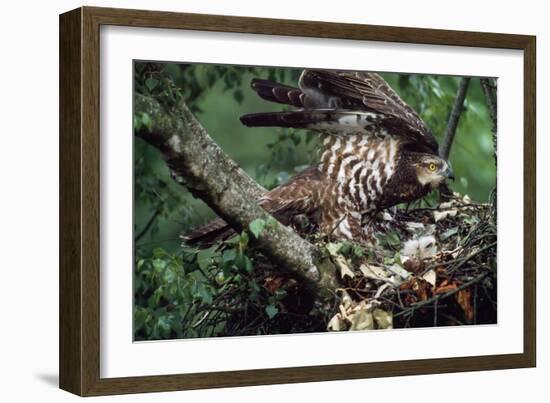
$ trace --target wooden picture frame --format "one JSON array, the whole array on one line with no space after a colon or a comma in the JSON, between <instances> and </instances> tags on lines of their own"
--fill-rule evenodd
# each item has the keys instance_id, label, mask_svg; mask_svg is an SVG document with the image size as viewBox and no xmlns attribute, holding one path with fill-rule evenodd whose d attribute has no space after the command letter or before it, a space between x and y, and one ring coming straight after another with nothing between
<instances>
[{"instance_id":1,"label":"wooden picture frame","mask_svg":"<svg viewBox=\"0 0 550 403\"><path fill-rule=\"evenodd\" d=\"M536 40L534 36L334 23L162 12L83 7L60 15L60 358L60 388L82 396L287 383L457 372L532 367L536 365L536 318L535 271L536 226L535 93ZM160 28L360 40L524 50L524 225L523 266L524 286L524 348L522 354L512 354L318 366L116 378L100 378L99 251L100 229L99 117L100 29L102 25Z\"/></svg>"}]
</instances>

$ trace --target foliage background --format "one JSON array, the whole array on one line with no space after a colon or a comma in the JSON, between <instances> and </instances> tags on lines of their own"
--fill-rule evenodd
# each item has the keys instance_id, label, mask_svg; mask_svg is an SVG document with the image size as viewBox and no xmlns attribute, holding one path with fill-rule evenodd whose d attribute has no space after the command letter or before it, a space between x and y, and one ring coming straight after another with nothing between
<instances>
[{"instance_id":1,"label":"foliage background","mask_svg":"<svg viewBox=\"0 0 550 403\"><path fill-rule=\"evenodd\" d=\"M215 326L195 328L184 323L197 323L202 309L212 304L224 284L215 274L210 278L212 267L200 264L201 256L190 250L182 250L179 235L215 216L204 203L195 199L183 188L171 180L164 162L157 151L136 137L134 143L135 172L134 179L134 224L136 260L135 291L135 339L158 339L180 337L201 337L226 334L227 330ZM304 166L314 163L317 158L317 138L315 134L297 130L269 128L247 128L240 123L239 117L247 113L278 110L286 107L261 100L248 85L253 77L267 78L295 86L301 70L281 68L225 66L202 64L189 65L166 64L164 68L182 91L189 106L202 124L221 148L263 186L271 188L285 181ZM476 201L485 202L497 182L490 119L478 79L472 79L450 157L457 180L450 186L457 192L468 195ZM438 139L442 137L456 92L460 77L383 73L384 77L403 99L419 112ZM263 291L245 272L238 274L238 281L245 282L247 292L255 296L254 305L266 308L256 311L268 322L276 317L276 297ZM246 244L238 256L226 256L214 251L201 259L214 259L218 268L226 267L239 258L243 267L249 268L253 266L245 251ZM135 62L135 88L141 92L156 91L157 80L144 74L145 63ZM254 332L259 335L268 331L260 326ZM134 117L134 125L148 124ZM235 272L230 279L235 281Z\"/></svg>"}]
</instances>

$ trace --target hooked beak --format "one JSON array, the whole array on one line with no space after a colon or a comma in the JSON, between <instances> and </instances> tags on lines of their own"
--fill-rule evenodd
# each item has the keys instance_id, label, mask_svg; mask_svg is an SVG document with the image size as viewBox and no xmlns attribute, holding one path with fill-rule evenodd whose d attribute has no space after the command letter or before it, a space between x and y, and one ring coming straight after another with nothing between
<instances>
[{"instance_id":1,"label":"hooked beak","mask_svg":"<svg viewBox=\"0 0 550 403\"><path fill-rule=\"evenodd\" d=\"M450 165L448 163L447 166L445 173L445 176L450 180L454 180L455 178L453 171Z\"/></svg>"}]
</instances>

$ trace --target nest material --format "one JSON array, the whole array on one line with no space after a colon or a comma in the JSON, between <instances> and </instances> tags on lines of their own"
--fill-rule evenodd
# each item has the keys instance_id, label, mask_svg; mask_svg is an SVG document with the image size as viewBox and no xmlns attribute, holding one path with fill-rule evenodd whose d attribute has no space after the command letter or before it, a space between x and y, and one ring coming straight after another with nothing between
<instances>
[{"instance_id":1,"label":"nest material","mask_svg":"<svg viewBox=\"0 0 550 403\"><path fill-rule=\"evenodd\" d=\"M409 211L397 210L393 215L385 213L382 219L373 224L373 242L365 248L365 256L358 253L343 253L344 243L329 243L324 245L334 264L338 267L343 287L337 291L339 298L337 308L328 321L328 330L385 329L395 327L419 327L466 324L496 323L496 237L497 235L493 205L473 203L468 197L454 197L451 201L440 204L437 208L425 208Z\"/></svg>"},{"instance_id":2,"label":"nest material","mask_svg":"<svg viewBox=\"0 0 550 403\"><path fill-rule=\"evenodd\" d=\"M313 233L308 238L326 253L325 261L335 274L339 288L330 291L335 294L332 303L317 303L302 283L260 254L254 257L255 270L247 275L247 282L230 287L217 297L213 305L204 308L217 314L212 323L212 328L222 327L216 335L247 335L379 329L496 323L496 296L497 288L495 212L491 204L479 204L455 195L451 201L439 204L436 208L419 208L408 211L400 209L384 213L370 224L372 236L368 245L336 241L332 242ZM278 311L272 318L266 309L266 302ZM254 290L246 285L252 281L262 286Z\"/></svg>"}]
</instances>

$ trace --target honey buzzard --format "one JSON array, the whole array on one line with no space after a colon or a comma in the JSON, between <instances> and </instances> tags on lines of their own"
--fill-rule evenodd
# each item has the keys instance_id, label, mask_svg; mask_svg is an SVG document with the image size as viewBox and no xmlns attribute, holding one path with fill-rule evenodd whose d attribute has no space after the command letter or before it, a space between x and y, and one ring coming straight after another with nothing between
<instances>
[{"instance_id":1,"label":"honey buzzard","mask_svg":"<svg viewBox=\"0 0 550 403\"><path fill-rule=\"evenodd\" d=\"M260 205L284 224L289 224L296 215L306 215L322 234L358 241L363 240L366 234L363 223L383 209L421 198L453 175L450 164L438 156L438 145L436 139L417 113L405 103L380 75L374 73L315 70L306 69L302 73L297 88L258 78L252 80L251 86L261 98L272 102L294 106L294 111L257 113L241 116L241 122L248 127L280 127L303 128L319 132L323 138L320 162L296 175L286 183L265 194L259 201ZM232 233L226 223L218 219L186 236L187 242L200 244Z\"/></svg>"}]
</instances>

